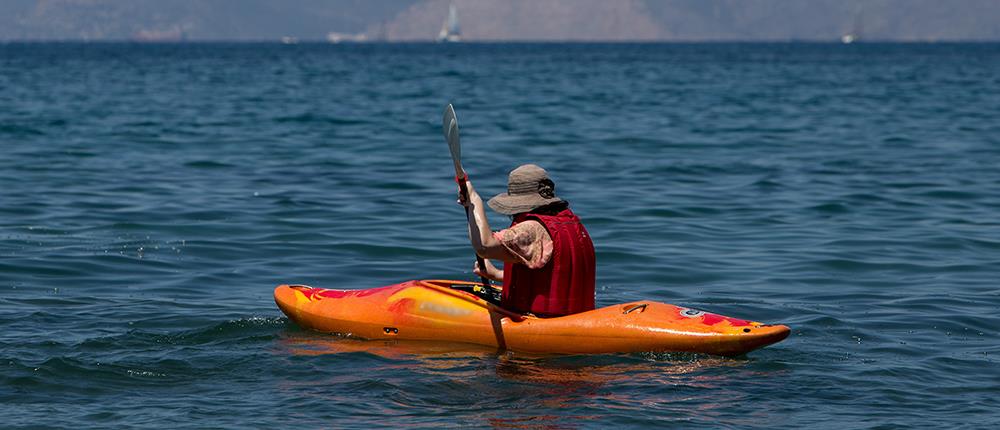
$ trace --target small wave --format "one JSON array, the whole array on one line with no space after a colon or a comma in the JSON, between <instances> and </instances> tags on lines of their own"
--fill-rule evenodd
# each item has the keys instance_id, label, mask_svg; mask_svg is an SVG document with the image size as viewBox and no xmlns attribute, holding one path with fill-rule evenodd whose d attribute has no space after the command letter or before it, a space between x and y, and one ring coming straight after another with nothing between
<instances>
[{"instance_id":1,"label":"small wave","mask_svg":"<svg viewBox=\"0 0 1000 430\"><path fill-rule=\"evenodd\" d=\"M45 136L44 132L38 129L31 127L13 124L0 124L0 134L9 134L14 137L37 136Z\"/></svg>"},{"instance_id":2,"label":"small wave","mask_svg":"<svg viewBox=\"0 0 1000 430\"><path fill-rule=\"evenodd\" d=\"M772 177L766 177L768 178L763 178L756 181L751 184L752 188L753 187L770 190L784 187L784 185L778 180Z\"/></svg>"},{"instance_id":3,"label":"small wave","mask_svg":"<svg viewBox=\"0 0 1000 430\"><path fill-rule=\"evenodd\" d=\"M307 113L298 115L276 117L274 121L278 123L293 123L298 124L321 123L332 125L355 125L367 123L367 120L351 118L335 117Z\"/></svg>"},{"instance_id":4,"label":"small wave","mask_svg":"<svg viewBox=\"0 0 1000 430\"><path fill-rule=\"evenodd\" d=\"M146 378L157 377L166 377L166 374L157 372L151 371L132 369L129 369L126 371L129 376Z\"/></svg>"},{"instance_id":5,"label":"small wave","mask_svg":"<svg viewBox=\"0 0 1000 430\"><path fill-rule=\"evenodd\" d=\"M897 135L892 136L888 136L881 139L883 143L892 144L906 144L915 143L916 141L909 136Z\"/></svg>"},{"instance_id":6,"label":"small wave","mask_svg":"<svg viewBox=\"0 0 1000 430\"><path fill-rule=\"evenodd\" d=\"M843 214L851 212L851 210L849 206L843 203L835 202L826 203L810 207L808 209L821 213L826 214Z\"/></svg>"},{"instance_id":7,"label":"small wave","mask_svg":"<svg viewBox=\"0 0 1000 430\"><path fill-rule=\"evenodd\" d=\"M706 216L717 215L723 213L723 211L716 207L706 206L686 206L678 208L680 211L689 214L688 216Z\"/></svg>"},{"instance_id":8,"label":"small wave","mask_svg":"<svg viewBox=\"0 0 1000 430\"><path fill-rule=\"evenodd\" d=\"M935 269L933 266L914 263L892 262L875 262L868 260L859 260L843 258L833 258L831 259L816 260L806 263L806 264L834 270L854 272L861 272L884 271L889 270L909 273L930 271Z\"/></svg>"},{"instance_id":9,"label":"small wave","mask_svg":"<svg viewBox=\"0 0 1000 430\"><path fill-rule=\"evenodd\" d=\"M693 215L682 211L666 208L640 208L630 212L629 216L640 217L667 218L681 218L690 217Z\"/></svg>"},{"instance_id":10,"label":"small wave","mask_svg":"<svg viewBox=\"0 0 1000 430\"><path fill-rule=\"evenodd\" d=\"M202 169L211 169L230 168L235 167L234 165L213 160L199 160L185 163L184 166L193 168Z\"/></svg>"},{"instance_id":11,"label":"small wave","mask_svg":"<svg viewBox=\"0 0 1000 430\"><path fill-rule=\"evenodd\" d=\"M986 195L977 193L953 190L936 190L922 193L921 196L934 199L945 200L977 200L986 197Z\"/></svg>"},{"instance_id":12,"label":"small wave","mask_svg":"<svg viewBox=\"0 0 1000 430\"><path fill-rule=\"evenodd\" d=\"M91 158L96 157L100 154L94 151L82 150L67 150L63 152L63 154L70 157L79 158Z\"/></svg>"},{"instance_id":13,"label":"small wave","mask_svg":"<svg viewBox=\"0 0 1000 430\"><path fill-rule=\"evenodd\" d=\"M138 349L164 345L179 346L192 346L225 344L229 345L271 339L277 336L276 328L288 325L288 320L283 317L247 317L228 321L201 328L171 333L156 333L143 330L131 330L123 334L111 336L86 339L78 344L78 348L94 351L110 349Z\"/></svg>"}]
</instances>

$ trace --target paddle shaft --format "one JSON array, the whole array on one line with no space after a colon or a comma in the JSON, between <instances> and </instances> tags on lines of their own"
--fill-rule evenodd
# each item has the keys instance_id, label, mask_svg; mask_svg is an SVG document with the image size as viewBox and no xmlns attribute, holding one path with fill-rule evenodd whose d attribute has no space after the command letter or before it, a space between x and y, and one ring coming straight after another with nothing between
<instances>
[{"instance_id":1,"label":"paddle shaft","mask_svg":"<svg viewBox=\"0 0 1000 430\"><path fill-rule=\"evenodd\" d=\"M469 193L466 183L468 176L461 164L461 149L457 118L453 107L450 103L445 110L442 124L444 136L448 144L456 174L455 179L459 186L462 199L467 202L469 201ZM485 273L487 269L483 258L476 254L476 260L481 272ZM465 209L468 223L470 219L474 220L474 214L467 205ZM486 276L479 277L485 288L491 284ZM480 231L472 232L470 227L470 235L475 234L479 235Z\"/></svg>"}]
</instances>

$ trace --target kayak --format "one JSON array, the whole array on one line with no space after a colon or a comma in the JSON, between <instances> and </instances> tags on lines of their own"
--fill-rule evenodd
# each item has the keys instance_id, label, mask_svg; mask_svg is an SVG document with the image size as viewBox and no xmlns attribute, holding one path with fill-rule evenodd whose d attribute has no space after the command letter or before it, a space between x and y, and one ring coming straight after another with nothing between
<instances>
[{"instance_id":1,"label":"kayak","mask_svg":"<svg viewBox=\"0 0 1000 430\"><path fill-rule=\"evenodd\" d=\"M639 301L609 306L585 312L553 318L542 318L510 311L499 306L499 288L478 283L446 280L414 280L384 287L361 290L343 290L315 288L303 285L280 285L275 289L274 298L279 308L296 324L306 329L374 340L420 340L470 343L525 353L586 354L649 352L688 352L730 356L738 356L785 339L791 331L787 326L765 324L652 301Z\"/></svg>"}]
</instances>

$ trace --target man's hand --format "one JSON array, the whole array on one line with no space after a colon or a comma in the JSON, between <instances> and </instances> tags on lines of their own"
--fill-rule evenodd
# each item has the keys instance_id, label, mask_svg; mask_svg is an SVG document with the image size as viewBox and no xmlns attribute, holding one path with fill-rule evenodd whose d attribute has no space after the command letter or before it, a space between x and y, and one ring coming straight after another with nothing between
<instances>
[{"instance_id":1,"label":"man's hand","mask_svg":"<svg viewBox=\"0 0 1000 430\"><path fill-rule=\"evenodd\" d=\"M473 271L476 275L494 280L495 281L503 281L503 271L498 269L487 259L484 260L485 266L485 271L479 266L478 261L474 262Z\"/></svg>"},{"instance_id":2,"label":"man's hand","mask_svg":"<svg viewBox=\"0 0 1000 430\"><path fill-rule=\"evenodd\" d=\"M467 200L462 194L461 189L458 193L457 203L462 206L471 208L478 207L482 205L482 200L478 193L475 190L471 182L466 179L465 182L466 188L468 192L469 197Z\"/></svg>"}]
</instances>

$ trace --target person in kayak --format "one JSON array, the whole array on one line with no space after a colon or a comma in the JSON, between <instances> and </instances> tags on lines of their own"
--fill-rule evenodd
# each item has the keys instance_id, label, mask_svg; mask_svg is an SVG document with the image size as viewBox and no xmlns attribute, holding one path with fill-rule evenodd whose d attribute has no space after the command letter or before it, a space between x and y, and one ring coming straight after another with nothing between
<instances>
[{"instance_id":1,"label":"person in kayak","mask_svg":"<svg viewBox=\"0 0 1000 430\"><path fill-rule=\"evenodd\" d=\"M511 216L512 222L510 227L495 233L491 231L481 198L466 177L465 181L469 197L467 201L459 197L459 204L469 207L473 216L468 217L471 243L477 255L484 258L485 267L474 266L474 273L503 283L500 306L513 311L533 314L540 317L554 317L592 310L595 306L595 282L596 260L593 244L587 231L579 219L569 208L569 204L555 195L555 185L543 168L533 164L525 164L510 172L507 191L490 199L488 205L496 212ZM495 267L490 260L503 261L503 270Z\"/></svg>"}]
</instances>

